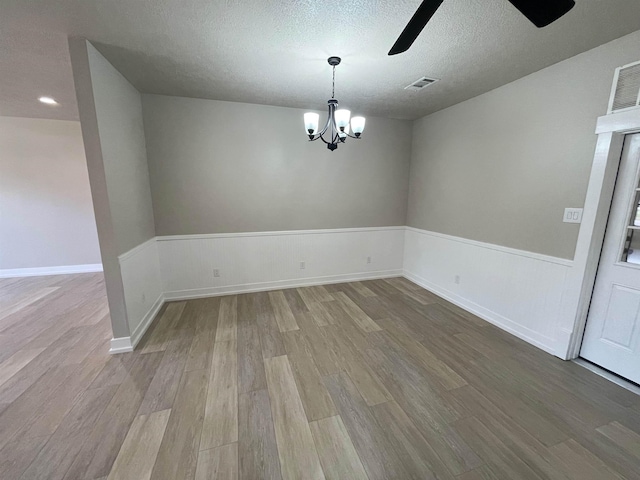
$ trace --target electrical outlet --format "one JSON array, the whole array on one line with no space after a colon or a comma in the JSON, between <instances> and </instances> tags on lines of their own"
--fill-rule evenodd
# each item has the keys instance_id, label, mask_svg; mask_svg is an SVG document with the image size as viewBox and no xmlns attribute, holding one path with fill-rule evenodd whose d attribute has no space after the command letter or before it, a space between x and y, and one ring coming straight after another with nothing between
<instances>
[{"instance_id":1,"label":"electrical outlet","mask_svg":"<svg viewBox=\"0 0 640 480\"><path fill-rule=\"evenodd\" d=\"M456 284L460 284L460 275L455 275L454 279L454 283Z\"/></svg>"},{"instance_id":2,"label":"electrical outlet","mask_svg":"<svg viewBox=\"0 0 640 480\"><path fill-rule=\"evenodd\" d=\"M304 270L306 266L304 261L301 261L300 264L300 269L303 270Z\"/></svg>"},{"instance_id":3,"label":"electrical outlet","mask_svg":"<svg viewBox=\"0 0 640 480\"><path fill-rule=\"evenodd\" d=\"M367 259L367 264L371 264L371 256L368 256Z\"/></svg>"},{"instance_id":4,"label":"electrical outlet","mask_svg":"<svg viewBox=\"0 0 640 480\"><path fill-rule=\"evenodd\" d=\"M565 208L564 212L563 221L565 223L581 223L582 218L583 210L582 208Z\"/></svg>"},{"instance_id":5,"label":"electrical outlet","mask_svg":"<svg viewBox=\"0 0 640 480\"><path fill-rule=\"evenodd\" d=\"M213 272L213 276L216 278L220 277L220 274L219 269L214 269Z\"/></svg>"}]
</instances>

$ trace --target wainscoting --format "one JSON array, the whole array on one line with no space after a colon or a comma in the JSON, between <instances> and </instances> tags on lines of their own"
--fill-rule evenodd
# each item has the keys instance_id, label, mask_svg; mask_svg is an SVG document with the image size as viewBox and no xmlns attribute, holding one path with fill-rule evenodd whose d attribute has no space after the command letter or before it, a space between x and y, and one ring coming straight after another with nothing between
<instances>
[{"instance_id":1,"label":"wainscoting","mask_svg":"<svg viewBox=\"0 0 640 480\"><path fill-rule=\"evenodd\" d=\"M152 238L119 257L123 284L127 317L131 336L113 339L111 345L111 353L131 352L151 323L164 302L164 298L156 238Z\"/></svg>"},{"instance_id":2,"label":"wainscoting","mask_svg":"<svg viewBox=\"0 0 640 480\"><path fill-rule=\"evenodd\" d=\"M157 238L165 299L183 299L224 294L275 289L286 287L351 281L360 279L402 275L404 237L404 227L385 227L327 230L178 236ZM218 277L213 273L217 270Z\"/></svg>"},{"instance_id":3,"label":"wainscoting","mask_svg":"<svg viewBox=\"0 0 640 480\"><path fill-rule=\"evenodd\" d=\"M155 237L119 257L125 293L125 301L131 337L113 339L111 351L115 353L131 351L145 332L164 301L268 290L292 287L401 276L402 272L405 227L377 227L344 229L175 236Z\"/></svg>"},{"instance_id":4,"label":"wainscoting","mask_svg":"<svg viewBox=\"0 0 640 480\"><path fill-rule=\"evenodd\" d=\"M132 351L165 301L370 279L403 276L469 311L549 353L565 358L570 337L560 326L567 323L568 314L562 310L563 297L568 285L567 279L573 265L572 261L407 227L374 228L173 236L156 237L119 257L125 292L125 302L132 336L112 340L112 353Z\"/></svg>"},{"instance_id":5,"label":"wainscoting","mask_svg":"<svg viewBox=\"0 0 640 480\"><path fill-rule=\"evenodd\" d=\"M562 297L568 272L572 267L572 261L465 239L428 231L407 227L405 236L404 259L404 276L414 282L551 354L565 353L566 347L557 343L561 311ZM455 283L457 275L460 283Z\"/></svg>"}]
</instances>

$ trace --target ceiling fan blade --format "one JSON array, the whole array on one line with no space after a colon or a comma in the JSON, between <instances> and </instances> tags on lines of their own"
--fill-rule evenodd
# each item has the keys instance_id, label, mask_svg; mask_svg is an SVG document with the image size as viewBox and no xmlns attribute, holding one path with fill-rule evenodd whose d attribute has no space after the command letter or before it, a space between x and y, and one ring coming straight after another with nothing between
<instances>
[{"instance_id":1,"label":"ceiling fan blade","mask_svg":"<svg viewBox=\"0 0 640 480\"><path fill-rule=\"evenodd\" d=\"M539 28L544 27L552 23L561 17L575 6L575 0L507 0L512 4L535 25Z\"/></svg>"},{"instance_id":2,"label":"ceiling fan blade","mask_svg":"<svg viewBox=\"0 0 640 480\"><path fill-rule=\"evenodd\" d=\"M388 53L389 56L398 54L406 51L410 47L444 0L423 0L423 1L391 49Z\"/></svg>"}]
</instances>

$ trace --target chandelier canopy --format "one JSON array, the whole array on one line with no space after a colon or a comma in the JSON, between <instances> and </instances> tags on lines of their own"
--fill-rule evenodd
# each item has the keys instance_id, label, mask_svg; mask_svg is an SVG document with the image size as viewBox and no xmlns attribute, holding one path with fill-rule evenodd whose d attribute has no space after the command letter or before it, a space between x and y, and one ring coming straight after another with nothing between
<instances>
[{"instance_id":1,"label":"chandelier canopy","mask_svg":"<svg viewBox=\"0 0 640 480\"><path fill-rule=\"evenodd\" d=\"M344 109L338 109L338 100L335 99L335 67L341 63L340 57L333 56L328 58L328 62L333 68L333 80L332 97L328 102L328 117L325 125L322 131L318 132L319 124L319 114L312 112L304 113L304 119L305 129L311 142L320 139L326 144L328 149L332 151L337 149L339 143L344 143L347 137L359 139L364 129L365 123L365 118L361 116L351 117L351 111ZM352 136L350 130L354 132Z\"/></svg>"}]
</instances>

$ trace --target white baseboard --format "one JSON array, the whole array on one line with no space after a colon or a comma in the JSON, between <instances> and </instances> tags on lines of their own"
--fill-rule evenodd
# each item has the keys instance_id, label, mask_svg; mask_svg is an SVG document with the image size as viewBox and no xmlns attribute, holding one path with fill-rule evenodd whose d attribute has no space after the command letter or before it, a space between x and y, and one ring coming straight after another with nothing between
<instances>
[{"instance_id":1,"label":"white baseboard","mask_svg":"<svg viewBox=\"0 0 640 480\"><path fill-rule=\"evenodd\" d=\"M161 294L156 300L149 311L147 313L132 334L131 339L131 344L134 349L144 334L148 329L157 315L164 303L164 295Z\"/></svg>"},{"instance_id":2,"label":"white baseboard","mask_svg":"<svg viewBox=\"0 0 640 480\"><path fill-rule=\"evenodd\" d=\"M144 334L152 324L156 316L166 301L184 300L207 297L274 290L285 288L292 288L315 285L342 283L356 281L398 277L402 276L402 271L398 270L391 271L367 272L357 274L301 279L254 284L240 285L172 292L159 296L131 336L127 337L113 338L111 342L110 354L116 354L132 352Z\"/></svg>"},{"instance_id":3,"label":"white baseboard","mask_svg":"<svg viewBox=\"0 0 640 480\"><path fill-rule=\"evenodd\" d=\"M116 354L132 352L134 347L131 343L131 337L120 337L118 338L112 338L110 343L110 347L109 354Z\"/></svg>"},{"instance_id":4,"label":"white baseboard","mask_svg":"<svg viewBox=\"0 0 640 480\"><path fill-rule=\"evenodd\" d=\"M351 274L320 277L315 277L238 285L225 286L166 292L164 296L166 301L181 300L226 295L266 291L287 288L293 288L316 285L343 283L355 281L389 278L402 276L402 270L387 270L389 271L366 272Z\"/></svg>"},{"instance_id":5,"label":"white baseboard","mask_svg":"<svg viewBox=\"0 0 640 480\"><path fill-rule=\"evenodd\" d=\"M449 301L527 342L551 354L555 354L555 349L552 339L541 338L540 335L494 312L461 297L452 292L432 284L422 278L407 271L394 270L390 271L368 272L357 274L287 280L283 281L198 289L170 292L160 296L155 302L131 337L112 338L110 353L115 354L132 352L150 326L163 305L167 301L185 300L198 298L275 290L285 288L294 288L315 285L342 283L356 281L398 277L403 276L416 284Z\"/></svg>"},{"instance_id":6,"label":"white baseboard","mask_svg":"<svg viewBox=\"0 0 640 480\"><path fill-rule=\"evenodd\" d=\"M133 333L131 337L112 338L111 342L110 354L115 354L132 352L150 326L163 305L164 303L164 298L161 294L156 300L136 329Z\"/></svg>"},{"instance_id":7,"label":"white baseboard","mask_svg":"<svg viewBox=\"0 0 640 480\"><path fill-rule=\"evenodd\" d=\"M413 282L469 312L498 327L539 348L555 356L555 347L553 339L546 338L531 330L497 313L485 308L454 293L436 285L430 283L424 279L405 270L403 276Z\"/></svg>"},{"instance_id":8,"label":"white baseboard","mask_svg":"<svg viewBox=\"0 0 640 480\"><path fill-rule=\"evenodd\" d=\"M63 266L42 267L11 269L0 269L0 278L28 277L33 276L40 276L59 275L83 273L103 272L102 264L98 263L99 264L87 264Z\"/></svg>"}]
</instances>

